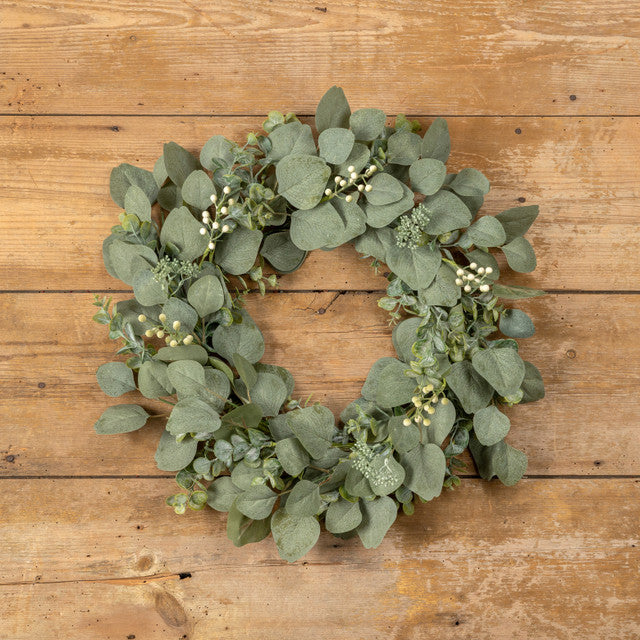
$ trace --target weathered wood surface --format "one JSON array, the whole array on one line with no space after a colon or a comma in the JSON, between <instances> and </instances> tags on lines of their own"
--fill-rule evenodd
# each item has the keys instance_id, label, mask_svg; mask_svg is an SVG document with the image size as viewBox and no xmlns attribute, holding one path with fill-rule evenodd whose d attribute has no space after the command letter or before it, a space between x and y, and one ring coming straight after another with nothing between
<instances>
[{"instance_id":1,"label":"weathered wood surface","mask_svg":"<svg viewBox=\"0 0 640 640\"><path fill-rule=\"evenodd\" d=\"M97 366L115 358L115 344L107 340L104 327L92 323L91 294L40 294L0 295L0 317L12 317L16 323L0 334L0 350L6 358L0 364L0 414L6 417L9 435L0 454L0 475L60 475L163 474L156 469L153 458L160 427L159 423L135 433L117 436L97 436L91 426L107 405L141 400L145 406L154 406L136 393L113 399L104 396L94 379ZM640 342L634 338L640 309L640 295L576 295L558 294L524 302L520 306L530 311L538 330L534 337L521 343L522 356L535 362L542 372L548 392L544 401L511 409L513 428L508 440L530 455L529 474L640 474L640 441L636 436L640 415L636 392L640 382ZM359 392L371 365L381 356L394 355L387 313L375 305L380 294L315 292L270 294L263 299L256 294L247 298L247 306L264 332L266 347L264 361L289 367L296 380L296 398L311 395L338 414ZM28 348L22 343L26 336L30 341Z\"/></svg>"},{"instance_id":2,"label":"weathered wood surface","mask_svg":"<svg viewBox=\"0 0 640 640\"><path fill-rule=\"evenodd\" d=\"M640 6L627 0L420 2L413 0L338 2L184 1L147 3L64 0L34 4L19 0L0 6L0 456L0 638L9 640L108 639L324 639L625 640L640 638L638 537L640 476L639 399L640 343L636 336L640 301L638 156L640 152ZM272 542L236 550L225 538L225 516L210 511L177 517L162 501L176 486L152 464L160 424L123 436L97 437L91 424L111 400L99 392L93 372L115 352L102 327L91 324L91 291L125 289L104 272L99 245L119 212L108 196L108 171L122 161L150 168L165 141L174 140L195 151L215 132L241 140L271 108L311 115L320 96L334 82L343 85L353 107L378 106L390 113L420 114L423 126L435 115L448 115L453 141L451 170L475 165L493 181L484 209L491 214L523 202L541 204L541 214L530 235L540 261L531 277L505 273L511 281L558 292L520 305L537 320L537 336L522 343L522 354L540 366L549 392L544 402L512 409L512 443L529 453L529 478L512 488L465 477L461 488L417 509L414 518L401 517L377 552L323 533L317 548L294 566L280 562ZM286 365L296 374L298 395L312 393L337 413L358 391L372 361L392 351L385 314L374 305L385 282L347 247L329 253L314 252L300 272L281 278L281 292L247 300L267 338L266 360Z\"/></svg>"},{"instance_id":3,"label":"weathered wood surface","mask_svg":"<svg viewBox=\"0 0 640 640\"><path fill-rule=\"evenodd\" d=\"M551 0L544 3L484 0L467 3L359 0L355 3L282 0L277 2L230 0L134 3L123 0L98 4L85 0L69 0L35 5L24 1L4 4L0 49L4 52L0 74L0 109L7 113L42 113L262 114L273 108L311 114L324 89L339 80L357 108L375 103L388 112L494 114L638 114L640 7L630 0Z\"/></svg>"},{"instance_id":4,"label":"weathered wood surface","mask_svg":"<svg viewBox=\"0 0 640 640\"><path fill-rule=\"evenodd\" d=\"M541 214L529 235L538 254L538 268L533 276L508 273L511 282L555 290L636 290L640 279L640 267L635 248L640 242L637 159L640 154L640 118L507 118L450 118L453 143L451 171L472 165L484 171L493 184L483 210L493 214L524 202L540 204ZM102 240L117 221L118 209L108 196L109 171L122 161L150 168L162 151L162 143L173 139L196 152L213 133L221 133L240 142L249 130L259 128L261 120L254 118L138 118L117 116L52 118L0 117L0 172L5 182L0 194L0 237L4 238L0 256L1 288L11 290L117 289L126 287L106 274L100 258ZM301 271L280 278L282 289L381 289L386 281L373 275L366 260L360 259L350 246L331 252L314 251ZM425 126L431 119L420 118Z\"/></svg>"},{"instance_id":5,"label":"weathered wood surface","mask_svg":"<svg viewBox=\"0 0 640 640\"><path fill-rule=\"evenodd\" d=\"M0 579L0 636L13 640L40 638L113 638L206 640L226 637L268 640L331 639L447 639L508 640L515 638L596 638L628 640L640 636L640 610L637 606L637 569L640 558L637 511L640 489L638 480L577 479L525 480L514 488L467 479L462 487L416 509L414 517L400 517L377 552L363 552L357 540L341 541L323 532L317 547L303 561L290 566L279 559L272 541L236 550L225 539L225 515L210 510L178 517L162 503L168 489L164 480L106 479L45 480L4 480L3 551L12 561L4 565Z\"/></svg>"}]
</instances>

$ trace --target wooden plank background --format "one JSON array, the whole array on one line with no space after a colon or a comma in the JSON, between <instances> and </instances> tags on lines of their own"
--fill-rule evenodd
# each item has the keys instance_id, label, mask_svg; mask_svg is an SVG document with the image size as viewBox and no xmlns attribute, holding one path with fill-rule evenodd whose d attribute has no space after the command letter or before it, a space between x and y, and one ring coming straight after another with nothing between
<instances>
[{"instance_id":1,"label":"wooden plank background","mask_svg":"<svg viewBox=\"0 0 640 640\"><path fill-rule=\"evenodd\" d=\"M640 133L640 5L630 0L520 1L356 0L352 3L288 0L112 2L15 0L0 5L0 275L0 640L107 639L343 639L639 639L640 345L639 177ZM460 488L400 518L377 552L322 534L318 547L294 566L281 562L271 542L236 550L224 537L225 516L209 511L178 517L162 504L174 481L154 467L152 456L160 425L112 439L94 435L92 422L111 401L98 390L93 373L114 351L101 328L90 323L92 292L112 292L118 300L129 294L103 270L99 245L119 212L107 197L110 167L126 160L150 168L165 141L173 139L194 151L215 132L241 140L273 108L310 115L323 92L335 82L344 87L353 107L380 106L390 114L409 113L427 125L435 115L448 115L453 141L452 167L477 166L493 181L485 209L492 214L521 202L541 204L541 215L530 235L540 258L538 269L531 275L504 274L513 282L547 289L551 295L521 304L536 320L538 333L523 344L523 353L539 365L549 390L544 401L511 410L513 443L528 452L529 476L513 489L479 480L471 463ZM385 282L349 249L314 253L300 272L281 278L279 291L247 300L267 338L266 360L292 368L300 395L312 394L337 412L356 395L372 361L391 352L386 314L375 306Z\"/></svg>"}]
</instances>

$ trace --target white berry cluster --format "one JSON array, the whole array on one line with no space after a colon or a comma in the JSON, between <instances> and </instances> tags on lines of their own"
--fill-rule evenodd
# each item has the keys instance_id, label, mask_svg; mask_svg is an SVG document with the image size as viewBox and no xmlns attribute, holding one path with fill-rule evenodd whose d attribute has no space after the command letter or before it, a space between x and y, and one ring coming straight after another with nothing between
<instances>
[{"instance_id":1,"label":"white berry cluster","mask_svg":"<svg viewBox=\"0 0 640 640\"><path fill-rule=\"evenodd\" d=\"M209 235L208 252L213 252L215 249L215 242L225 233L230 233L237 224L231 220L225 222L225 218L228 216L230 208L234 206L237 202L232 198L228 197L231 192L231 188L225 185L220 201L215 193L210 197L214 211L212 216L209 210L202 211L202 226L200 229L200 235Z\"/></svg>"},{"instance_id":2,"label":"white berry cluster","mask_svg":"<svg viewBox=\"0 0 640 640\"><path fill-rule=\"evenodd\" d=\"M469 264L468 271L462 268L458 268L456 272L456 278L455 283L462 288L464 292L469 293L478 290L483 293L490 291L490 285L484 279L494 271L491 267L483 267L479 266L474 262Z\"/></svg>"},{"instance_id":3,"label":"white berry cluster","mask_svg":"<svg viewBox=\"0 0 640 640\"><path fill-rule=\"evenodd\" d=\"M181 343L184 345L190 345L194 339L193 335L181 331L181 324L179 320L175 320L171 325L167 324L167 314L161 313L158 318L158 323L145 331L145 336L149 338L156 337L161 339L163 338L168 346L175 347ZM138 315L138 321L145 324L149 319L143 314Z\"/></svg>"},{"instance_id":4,"label":"white berry cluster","mask_svg":"<svg viewBox=\"0 0 640 640\"><path fill-rule=\"evenodd\" d=\"M325 191L325 197L330 198L337 196L350 187L355 186L359 192L370 192L373 186L367 183L367 179L377 171L377 165L372 165L362 173L355 172L355 166L351 165L347 167L348 176L344 177L340 175L336 175L334 179L334 189L328 188ZM344 198L346 202L353 202L353 195L348 193Z\"/></svg>"},{"instance_id":5,"label":"white berry cluster","mask_svg":"<svg viewBox=\"0 0 640 640\"><path fill-rule=\"evenodd\" d=\"M429 417L435 413L435 406L439 402L443 405L449 404L449 400L442 395L441 399L435 389L433 384L429 384L421 388L418 395L413 396L412 401L414 409L408 413L413 415L413 421L417 424L421 424L424 426L428 426L432 423ZM404 426L411 426L411 415L408 415L403 421Z\"/></svg>"}]
</instances>

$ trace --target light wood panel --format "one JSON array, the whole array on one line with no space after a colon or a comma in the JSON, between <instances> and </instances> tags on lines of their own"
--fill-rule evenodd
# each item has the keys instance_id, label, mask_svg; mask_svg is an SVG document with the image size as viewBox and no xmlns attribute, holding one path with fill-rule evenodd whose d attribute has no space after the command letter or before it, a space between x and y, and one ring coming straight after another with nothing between
<instances>
[{"instance_id":1,"label":"light wood panel","mask_svg":"<svg viewBox=\"0 0 640 640\"><path fill-rule=\"evenodd\" d=\"M494 640L530 638L626 640L640 635L637 582L640 543L637 527L640 484L633 480L526 480L512 489L472 479L428 504L418 506L413 517L400 516L378 550L363 550L357 540L341 541L323 532L317 547L302 561L290 566L279 559L271 539L236 550L225 537L225 515L209 510L178 517L162 503L168 487L160 480L4 480L0 482L6 495L3 510L3 549L12 562L4 564L0 584L0 610L3 637L20 640L68 637L207 640L220 637L298 640L302 634L322 640L396 638L400 640L426 638Z\"/></svg>"},{"instance_id":2,"label":"light wood panel","mask_svg":"<svg viewBox=\"0 0 640 640\"><path fill-rule=\"evenodd\" d=\"M272 109L312 113L323 92L337 81L343 85L354 107L378 106L390 112L488 114L638 114L635 92L640 80L638 63L640 19L638 4L627 1L583 0L530 3L513 0L479 0L467 3L359 0L353 3L282 0L278 2L229 0L135 3L120 0L99 4L85 0L70 0L36 4L20 1L4 5L0 46L4 52L0 74L0 110L9 113L265 113Z\"/></svg>"},{"instance_id":3,"label":"light wood panel","mask_svg":"<svg viewBox=\"0 0 640 640\"><path fill-rule=\"evenodd\" d=\"M640 119L591 118L587 119L545 118L528 119L508 118L450 118L453 143L451 171L470 165L483 170L493 183L484 208L490 214L520 204L518 198L541 205L541 214L529 235L538 253L539 268L530 276L504 272L509 281L548 289L637 290L640 273L635 247L640 243L636 159L640 153ZM101 242L117 219L119 209L108 198L108 181L111 168L124 160L150 169L162 149L162 142L173 139L195 151L215 132L241 141L249 130L259 127L259 118L20 118L0 117L0 172L6 180L0 195L0 237L4 238L0 256L1 288L11 290L123 289L125 285L107 275L101 260ZM385 279L373 275L367 261L360 259L350 246L331 252L314 251L301 271L281 278L282 289L384 289Z\"/></svg>"},{"instance_id":4,"label":"light wood panel","mask_svg":"<svg viewBox=\"0 0 640 640\"><path fill-rule=\"evenodd\" d=\"M95 435L91 426L107 405L119 402L148 402L133 393L118 399L107 398L96 385L94 373L99 365L114 358L116 345L108 340L103 327L91 323L92 297L87 294L25 294L0 297L0 317L16 321L0 334L0 349L5 358L0 363L0 414L6 419L6 432L0 457L0 475L63 475L158 474L153 458L160 425L150 426L136 433L111 437ZM640 417L636 394L640 379L640 343L633 338L640 308L640 295L555 295L523 303L521 307L530 311L539 329L535 337L521 342L521 354L538 365L548 386L545 401L511 409L513 428L508 440L528 452L530 474L640 474L640 442L636 436ZM264 361L288 366L296 378L296 397L312 396L338 414L346 404L357 397L371 364L380 357L393 354L386 312L376 307L377 294L339 294L317 292L271 294L262 299L255 295L248 298L248 307L264 332L267 348Z\"/></svg>"}]
</instances>

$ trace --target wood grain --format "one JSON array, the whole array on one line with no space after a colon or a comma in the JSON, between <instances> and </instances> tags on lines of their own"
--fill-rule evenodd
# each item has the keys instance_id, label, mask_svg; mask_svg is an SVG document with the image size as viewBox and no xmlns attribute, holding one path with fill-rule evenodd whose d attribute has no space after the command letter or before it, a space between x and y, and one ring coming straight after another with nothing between
<instances>
[{"instance_id":1,"label":"wood grain","mask_svg":"<svg viewBox=\"0 0 640 640\"><path fill-rule=\"evenodd\" d=\"M640 273L635 247L640 241L639 189L635 162L640 152L640 118L595 118L583 119L549 118L524 119L511 118L454 118L450 120L454 151L450 164L452 171L471 165L484 171L493 183L484 211L494 214L521 202L540 204L541 214L529 235L538 253L538 270L527 276L504 271L509 281L553 290L637 290ZM162 142L173 139L195 151L215 132L241 141L249 130L260 125L256 118L4 118L0 118L0 171L6 182L0 193L0 236L4 238L0 259L3 290L123 289L125 285L107 275L101 261L101 244L120 212L107 196L110 169L124 160L150 169L162 149ZM373 275L367 261L360 259L350 246L331 252L314 251L301 271L281 278L282 289L384 289L385 279Z\"/></svg>"},{"instance_id":2,"label":"wood grain","mask_svg":"<svg viewBox=\"0 0 640 640\"><path fill-rule=\"evenodd\" d=\"M161 425L150 426L136 433L110 437L95 435L91 426L108 404L140 401L146 406L152 406L135 393L118 399L106 398L97 385L94 374L99 365L114 358L116 345L108 340L103 327L90 323L92 297L87 294L25 294L0 297L0 317L16 320L0 334L0 351L5 355L0 364L0 415L6 416L8 436L0 454L0 475L71 475L160 474L152 461ZM511 409L513 428L508 440L529 454L530 474L640 474L640 444L636 431L640 416L636 391L640 382L640 343L632 338L640 311L640 295L552 295L520 305L531 312L539 330L533 339L522 341L521 354L539 366L549 391L544 401ZM338 294L317 292L274 294L248 297L248 307L264 332L267 350L263 360L289 367L296 379L296 398L311 395L338 414L346 404L357 397L371 364L381 356L394 355L386 313L376 307L377 294Z\"/></svg>"},{"instance_id":3,"label":"wood grain","mask_svg":"<svg viewBox=\"0 0 640 640\"><path fill-rule=\"evenodd\" d=\"M154 2L152 6L120 0L101 5L86 0L60 0L40 5L21 1L4 4L0 46L4 53L0 75L0 109L7 113L35 113L262 114L272 109L311 114L323 92L337 81L344 87L354 107L377 106L389 112L477 114L638 114L635 90L640 82L639 54L640 8L634 2L595 0L552 0L542 3L482 0L467 4L404 0L382 3L372 0L350 3L283 0L276 3L256 0Z\"/></svg>"},{"instance_id":4,"label":"wood grain","mask_svg":"<svg viewBox=\"0 0 640 640\"><path fill-rule=\"evenodd\" d=\"M530 638L627 640L640 635L640 611L637 607L637 572L640 545L637 524L640 485L637 480L525 480L513 489L472 479L428 504L418 506L413 517L400 516L378 550L363 550L357 540L341 541L325 533L304 561L291 565L280 560L271 539L236 550L225 537L225 515L209 510L178 517L162 503L168 487L160 480L2 480L12 498L3 504L3 549L12 562L4 566L0 583L0 614L3 638L53 640L60 637L121 638L186 638L200 640L222 637L299 640L301 630L318 640L418 638L497 640Z\"/></svg>"}]
</instances>

